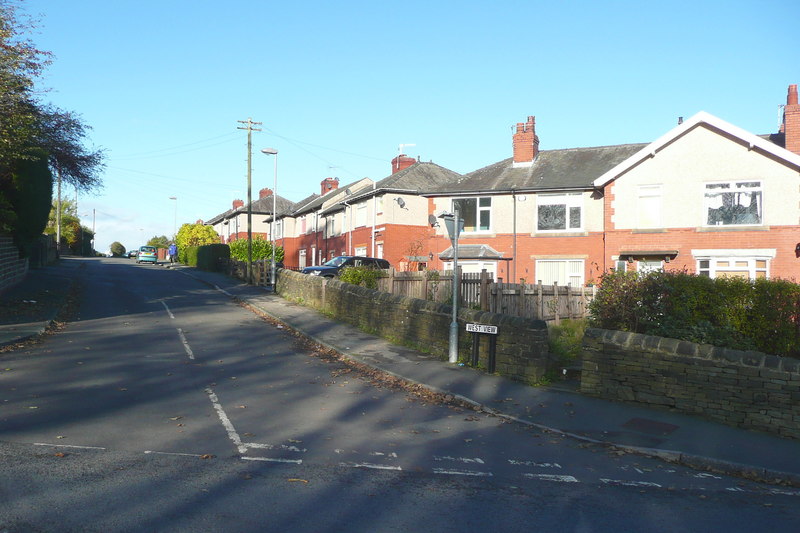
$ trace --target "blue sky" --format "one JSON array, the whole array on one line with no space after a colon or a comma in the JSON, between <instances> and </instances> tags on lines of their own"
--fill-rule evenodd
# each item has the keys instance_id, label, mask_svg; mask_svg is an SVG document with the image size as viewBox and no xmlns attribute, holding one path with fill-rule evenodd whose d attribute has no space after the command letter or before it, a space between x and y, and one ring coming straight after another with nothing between
<instances>
[{"instance_id":1,"label":"blue sky","mask_svg":"<svg viewBox=\"0 0 800 533\"><path fill-rule=\"evenodd\" d=\"M319 190L319 182L332 175L343 184L365 177L384 179L400 144L416 144L403 152L464 174L511 156L511 127L535 114L541 150L652 141L673 127L679 116L690 117L701 109L756 134L776 132L788 85L800 82L800 37L795 0L630 2L475 1L325 2L170 0L22 0L22 9L40 20L34 43L56 55L40 84L51 91L43 99L79 114L92 129L89 144L108 151L103 191L79 197L79 213L90 228L94 209L98 251L118 240L130 250L154 235L172 235L176 224L210 218L228 209L235 198L246 199L247 154L246 133L236 128L249 117L264 124L253 136L253 196L273 183L273 160L259 152L264 146L278 149L278 194L295 202Z\"/></svg>"}]
</instances>

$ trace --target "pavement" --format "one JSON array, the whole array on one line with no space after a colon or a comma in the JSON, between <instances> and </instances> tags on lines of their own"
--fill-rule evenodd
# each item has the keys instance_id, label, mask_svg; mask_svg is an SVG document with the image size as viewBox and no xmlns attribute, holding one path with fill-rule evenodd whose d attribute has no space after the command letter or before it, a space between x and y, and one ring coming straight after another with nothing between
<instances>
[{"instance_id":1,"label":"pavement","mask_svg":"<svg viewBox=\"0 0 800 533\"><path fill-rule=\"evenodd\" d=\"M182 275L187 275L264 314L314 342L357 362L504 418L590 443L612 446L624 451L652 457L702 470L800 488L800 441L728 426L694 416L586 396L579 393L575 384L567 382L536 387L448 362L389 342L274 294L267 288L248 285L222 274L206 272L189 267L162 265ZM24 282L10 293L16 298L40 295L45 291L66 295L64 288L79 261L62 259L59 265L31 271ZM11 324L2 309L9 300L10 292L0 294L0 346L16 343L24 337L41 333L47 325L46 321ZM51 297L47 305L51 316L55 317L64 302Z\"/></svg>"}]
</instances>

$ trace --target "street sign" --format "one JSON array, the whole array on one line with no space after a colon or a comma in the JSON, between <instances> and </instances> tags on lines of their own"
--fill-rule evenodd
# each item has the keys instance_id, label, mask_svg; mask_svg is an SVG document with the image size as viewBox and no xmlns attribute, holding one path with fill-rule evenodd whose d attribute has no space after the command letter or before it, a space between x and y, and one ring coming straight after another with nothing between
<instances>
[{"instance_id":1,"label":"street sign","mask_svg":"<svg viewBox=\"0 0 800 533\"><path fill-rule=\"evenodd\" d=\"M481 333L497 335L498 333L498 327L493 325L479 324L472 323L468 323L466 326L466 331L474 333Z\"/></svg>"}]
</instances>

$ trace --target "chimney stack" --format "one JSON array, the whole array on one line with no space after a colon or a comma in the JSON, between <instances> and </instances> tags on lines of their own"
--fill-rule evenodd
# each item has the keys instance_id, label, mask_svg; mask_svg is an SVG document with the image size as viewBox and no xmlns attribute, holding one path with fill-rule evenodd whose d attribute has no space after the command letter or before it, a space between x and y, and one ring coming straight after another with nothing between
<instances>
[{"instance_id":1,"label":"chimney stack","mask_svg":"<svg viewBox=\"0 0 800 533\"><path fill-rule=\"evenodd\" d=\"M409 157L405 154L400 154L392 160L392 174L396 173L409 167L418 161L412 157Z\"/></svg>"},{"instance_id":2,"label":"chimney stack","mask_svg":"<svg viewBox=\"0 0 800 533\"><path fill-rule=\"evenodd\" d=\"M234 199L236 200L233 200L232 207L234 210L240 208L244 206L244 204L243 200L238 199Z\"/></svg>"},{"instance_id":3,"label":"chimney stack","mask_svg":"<svg viewBox=\"0 0 800 533\"><path fill-rule=\"evenodd\" d=\"M788 88L787 102L784 111L783 123L780 131L785 134L785 148L795 154L800 155L800 104L798 104L798 91L797 84L791 84Z\"/></svg>"},{"instance_id":4,"label":"chimney stack","mask_svg":"<svg viewBox=\"0 0 800 533\"><path fill-rule=\"evenodd\" d=\"M259 199L267 197L272 195L272 190L269 188L261 188L259 192Z\"/></svg>"},{"instance_id":5,"label":"chimney stack","mask_svg":"<svg viewBox=\"0 0 800 533\"><path fill-rule=\"evenodd\" d=\"M513 166L531 166L538 153L539 140L535 133L535 116L529 116L526 123L517 123L516 127L516 131L513 136Z\"/></svg>"},{"instance_id":6,"label":"chimney stack","mask_svg":"<svg viewBox=\"0 0 800 533\"><path fill-rule=\"evenodd\" d=\"M329 177L324 179L321 183L321 195L325 195L325 194L334 190L338 189L339 182L338 178Z\"/></svg>"}]
</instances>

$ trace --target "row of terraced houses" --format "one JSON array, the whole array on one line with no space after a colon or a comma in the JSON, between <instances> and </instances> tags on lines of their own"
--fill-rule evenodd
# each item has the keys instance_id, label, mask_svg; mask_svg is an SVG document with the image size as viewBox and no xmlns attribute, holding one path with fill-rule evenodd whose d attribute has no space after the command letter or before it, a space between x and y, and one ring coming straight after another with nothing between
<instances>
[{"instance_id":1,"label":"row of terraced houses","mask_svg":"<svg viewBox=\"0 0 800 533\"><path fill-rule=\"evenodd\" d=\"M765 135L754 134L702 111L649 143L540 151L534 116L517 125L512 137L512 157L463 175L431 163L399 154L392 162L391 174L378 182L367 178L343 185L335 178L325 178L320 191L297 203L276 196L275 239L284 249L286 267L314 266L338 255L362 255L386 258L397 270L446 269L452 265L452 245L437 215L457 209L465 222L458 249L459 264L466 273L486 270L499 280L584 285L609 268L630 270L673 269L711 276L799 278L800 256L800 110L796 85L790 85L779 132ZM231 209L209 220L223 242L246 237L246 205L237 199ZM253 232L270 239L273 201L272 191L264 188L252 205Z\"/></svg>"}]
</instances>

